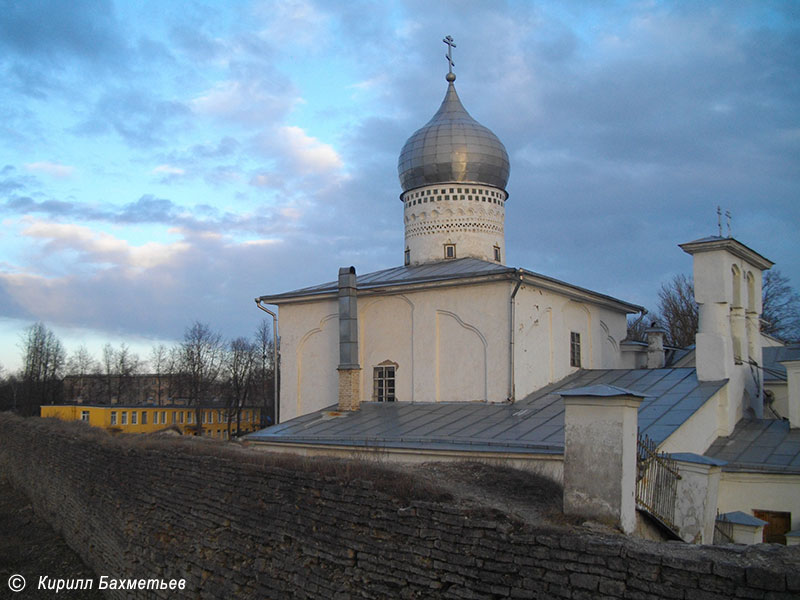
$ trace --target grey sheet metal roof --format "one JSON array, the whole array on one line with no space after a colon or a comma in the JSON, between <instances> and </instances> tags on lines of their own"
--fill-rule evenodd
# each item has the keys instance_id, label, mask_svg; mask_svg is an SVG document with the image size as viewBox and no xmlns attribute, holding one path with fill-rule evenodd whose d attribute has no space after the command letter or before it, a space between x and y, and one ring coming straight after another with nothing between
<instances>
[{"instance_id":1,"label":"grey sheet metal roof","mask_svg":"<svg viewBox=\"0 0 800 600\"><path fill-rule=\"evenodd\" d=\"M731 511L733 512L724 513L717 516L716 520L722 522L756 527L760 527L769 524L765 521L757 518L741 511Z\"/></svg>"},{"instance_id":2,"label":"grey sheet metal roof","mask_svg":"<svg viewBox=\"0 0 800 600\"><path fill-rule=\"evenodd\" d=\"M646 396L637 392L616 386L604 384L596 384L583 387L569 389L561 391L560 395L569 397L580 396L606 397L625 396L633 396L641 398Z\"/></svg>"},{"instance_id":3,"label":"grey sheet metal roof","mask_svg":"<svg viewBox=\"0 0 800 600\"><path fill-rule=\"evenodd\" d=\"M434 283L463 280L472 280L510 279L518 275L522 276L526 283L574 293L623 308L628 312L641 312L643 308L604 294L596 292L527 270L509 267L492 262L469 257L458 259L438 261L419 265L399 266L356 276L359 292L399 286ZM262 296L256 299L268 303L279 304L288 301L335 294L339 288L336 280L325 283L278 294Z\"/></svg>"},{"instance_id":4,"label":"grey sheet metal roof","mask_svg":"<svg viewBox=\"0 0 800 600\"><path fill-rule=\"evenodd\" d=\"M472 258L462 258L453 260L441 261L411 266L402 266L386 269L365 274L357 274L357 283L359 290L371 289L379 287L439 281L495 275L512 274L516 269L499 264ZM324 295L338 292L338 281L331 281L325 283L279 294L260 297L265 301L306 296Z\"/></svg>"},{"instance_id":5,"label":"grey sheet metal roof","mask_svg":"<svg viewBox=\"0 0 800 600\"><path fill-rule=\"evenodd\" d=\"M782 361L800 360L800 343L787 346L764 347L762 353L764 381L787 381L787 374L785 366L779 363Z\"/></svg>"},{"instance_id":6,"label":"grey sheet metal roof","mask_svg":"<svg viewBox=\"0 0 800 600\"><path fill-rule=\"evenodd\" d=\"M705 455L718 459L728 461L723 471L790 473L800 474L800 429L790 429L788 421L762 419L740 420L731 436L717 438Z\"/></svg>"},{"instance_id":7,"label":"grey sheet metal roof","mask_svg":"<svg viewBox=\"0 0 800 600\"><path fill-rule=\"evenodd\" d=\"M583 370L555 384L548 386L513 404L455 403L382 403L366 402L358 412L338 413L332 407L302 416L247 436L248 441L261 442L379 448L433 449L562 454L564 442L564 407L560 392L590 385L615 385L645 395L639 410L640 430L658 443L662 442L714 394L726 382L698 383L695 369L671 369L641 370Z\"/></svg>"}]
</instances>

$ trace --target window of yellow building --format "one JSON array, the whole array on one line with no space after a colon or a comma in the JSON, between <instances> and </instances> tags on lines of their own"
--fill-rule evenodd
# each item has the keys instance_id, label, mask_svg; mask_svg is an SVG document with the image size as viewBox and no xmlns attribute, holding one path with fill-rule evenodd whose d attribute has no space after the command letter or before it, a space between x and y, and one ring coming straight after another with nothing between
<instances>
[{"instance_id":1,"label":"window of yellow building","mask_svg":"<svg viewBox=\"0 0 800 600\"><path fill-rule=\"evenodd\" d=\"M171 421L173 425L177 423L177 415L176 411L172 411Z\"/></svg>"},{"instance_id":2,"label":"window of yellow building","mask_svg":"<svg viewBox=\"0 0 800 600\"><path fill-rule=\"evenodd\" d=\"M146 425L147 423L147 413L146 411L142 411L141 414L141 423L142 425Z\"/></svg>"},{"instance_id":3,"label":"window of yellow building","mask_svg":"<svg viewBox=\"0 0 800 600\"><path fill-rule=\"evenodd\" d=\"M193 422L193 414L191 411L187 411L187 423L192 424Z\"/></svg>"},{"instance_id":4,"label":"window of yellow building","mask_svg":"<svg viewBox=\"0 0 800 600\"><path fill-rule=\"evenodd\" d=\"M90 419L90 415L89 411L81 411L81 420L88 423Z\"/></svg>"},{"instance_id":5,"label":"window of yellow building","mask_svg":"<svg viewBox=\"0 0 800 600\"><path fill-rule=\"evenodd\" d=\"M110 424L112 425L116 425L117 423L117 412L115 411L111 411L110 414Z\"/></svg>"},{"instance_id":6,"label":"window of yellow building","mask_svg":"<svg viewBox=\"0 0 800 600\"><path fill-rule=\"evenodd\" d=\"M137 425L138 415L136 411L131 411L131 424L133 425Z\"/></svg>"},{"instance_id":7,"label":"window of yellow building","mask_svg":"<svg viewBox=\"0 0 800 600\"><path fill-rule=\"evenodd\" d=\"M184 423L184 411L180 411L179 414L179 423L182 424Z\"/></svg>"},{"instance_id":8,"label":"window of yellow building","mask_svg":"<svg viewBox=\"0 0 800 600\"><path fill-rule=\"evenodd\" d=\"M158 425L159 423L159 415L158 411L154 411L153 416L153 423L154 425Z\"/></svg>"},{"instance_id":9,"label":"window of yellow building","mask_svg":"<svg viewBox=\"0 0 800 600\"><path fill-rule=\"evenodd\" d=\"M121 425L127 425L127 411L121 411Z\"/></svg>"},{"instance_id":10,"label":"window of yellow building","mask_svg":"<svg viewBox=\"0 0 800 600\"><path fill-rule=\"evenodd\" d=\"M166 411L162 411L161 414L161 421L163 425L165 425L167 424L167 420Z\"/></svg>"}]
</instances>

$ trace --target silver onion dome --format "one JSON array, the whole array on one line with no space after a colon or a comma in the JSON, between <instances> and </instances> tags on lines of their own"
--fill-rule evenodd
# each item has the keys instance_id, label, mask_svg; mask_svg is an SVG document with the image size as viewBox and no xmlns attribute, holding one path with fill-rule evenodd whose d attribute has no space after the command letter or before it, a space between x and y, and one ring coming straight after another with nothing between
<instances>
[{"instance_id":1,"label":"silver onion dome","mask_svg":"<svg viewBox=\"0 0 800 600\"><path fill-rule=\"evenodd\" d=\"M449 83L445 97L439 109L430 121L411 136L404 145L398 161L398 173L403 192L425 185L441 183L474 183L490 185L505 190L510 170L508 155L505 148L496 135L473 119L462 105L453 84L454 74L450 73L447 78Z\"/></svg>"}]
</instances>

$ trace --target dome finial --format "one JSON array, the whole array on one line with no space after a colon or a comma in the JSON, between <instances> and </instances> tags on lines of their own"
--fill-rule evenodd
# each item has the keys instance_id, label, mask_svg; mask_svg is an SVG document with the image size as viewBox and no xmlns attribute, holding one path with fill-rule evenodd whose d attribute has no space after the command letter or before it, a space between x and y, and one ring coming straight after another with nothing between
<instances>
[{"instance_id":1,"label":"dome finial","mask_svg":"<svg viewBox=\"0 0 800 600\"><path fill-rule=\"evenodd\" d=\"M452 36L448 35L442 40L448 47L448 50L446 55L447 61L448 59L449 71L446 76L446 80L451 83L455 81L456 77L452 70L455 65L452 59L451 53L452 49L456 47Z\"/></svg>"}]
</instances>

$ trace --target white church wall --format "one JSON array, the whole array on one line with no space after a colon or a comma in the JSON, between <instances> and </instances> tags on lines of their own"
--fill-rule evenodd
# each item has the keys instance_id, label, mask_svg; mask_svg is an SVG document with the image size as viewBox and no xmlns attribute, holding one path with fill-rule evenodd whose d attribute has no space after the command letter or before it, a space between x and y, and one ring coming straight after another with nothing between
<instances>
[{"instance_id":1,"label":"white church wall","mask_svg":"<svg viewBox=\"0 0 800 600\"><path fill-rule=\"evenodd\" d=\"M336 370L338 363L338 305L334 299L317 302L281 305L279 309L281 343L280 422L336 404L338 399L338 374Z\"/></svg>"},{"instance_id":2,"label":"white church wall","mask_svg":"<svg viewBox=\"0 0 800 600\"><path fill-rule=\"evenodd\" d=\"M508 321L509 301L509 285L505 281L482 284L435 288L407 294L407 299L414 306L413 336L414 376L412 400L417 402L438 401L476 401L503 402L508 395L509 328Z\"/></svg>"},{"instance_id":3,"label":"white church wall","mask_svg":"<svg viewBox=\"0 0 800 600\"><path fill-rule=\"evenodd\" d=\"M515 379L516 397L519 399L578 370L570 364L570 332L580 333L581 353L581 367L590 369L611 368L622 368L622 358L619 343L626 335L626 315L591 304L576 301L559 294L531 286L522 285L516 296L515 333Z\"/></svg>"},{"instance_id":4,"label":"white church wall","mask_svg":"<svg viewBox=\"0 0 800 600\"><path fill-rule=\"evenodd\" d=\"M720 482L718 498L718 509L721 514L738 510L752 515L754 510L761 510L791 513L791 530L800 528L800 496L797 492L800 487L800 475L734 472L727 472L723 470Z\"/></svg>"},{"instance_id":5,"label":"white church wall","mask_svg":"<svg viewBox=\"0 0 800 600\"><path fill-rule=\"evenodd\" d=\"M359 296L359 362L361 366L362 401L373 400L373 369L382 364L396 364L396 394L399 401L433 402L438 401L480 401L501 402L507 400L509 371L509 285L505 282L435 288L416 292L378 297L366 295ZM281 422L337 403L338 331L338 308L335 300L316 301L280 306L282 372L281 385Z\"/></svg>"},{"instance_id":6,"label":"white church wall","mask_svg":"<svg viewBox=\"0 0 800 600\"><path fill-rule=\"evenodd\" d=\"M727 396L728 390L724 387L718 391L690 416L665 440L658 447L659 451L671 453L688 452L703 455L719 435L727 435L721 425L720 412L728 403ZM682 413L680 406L670 411L668 418L679 420L685 419L686 415Z\"/></svg>"},{"instance_id":7,"label":"white church wall","mask_svg":"<svg viewBox=\"0 0 800 600\"><path fill-rule=\"evenodd\" d=\"M391 364L396 367L396 399L415 402L474 401L504 402L510 394L510 296L515 284L506 280L466 285L433 287L423 290L380 296L365 294L359 295L359 363L361 367L361 401L373 400L373 371L376 366ZM619 341L625 336L626 324L625 315L596 305L576 301L557 293L523 284L515 297L515 380L517 399L578 370L570 364L570 332L580 334L582 368L620 368L622 363ZM338 329L338 308L335 300L324 300L280 306L282 356L281 421L330 406L337 403Z\"/></svg>"},{"instance_id":8,"label":"white church wall","mask_svg":"<svg viewBox=\"0 0 800 600\"><path fill-rule=\"evenodd\" d=\"M414 357L412 350L414 339L414 303L403 295L374 298L366 297L359 299L359 336L360 362L362 369L362 401L373 401L373 367L384 364L393 364L396 368L396 397L398 401L413 401Z\"/></svg>"}]
</instances>

